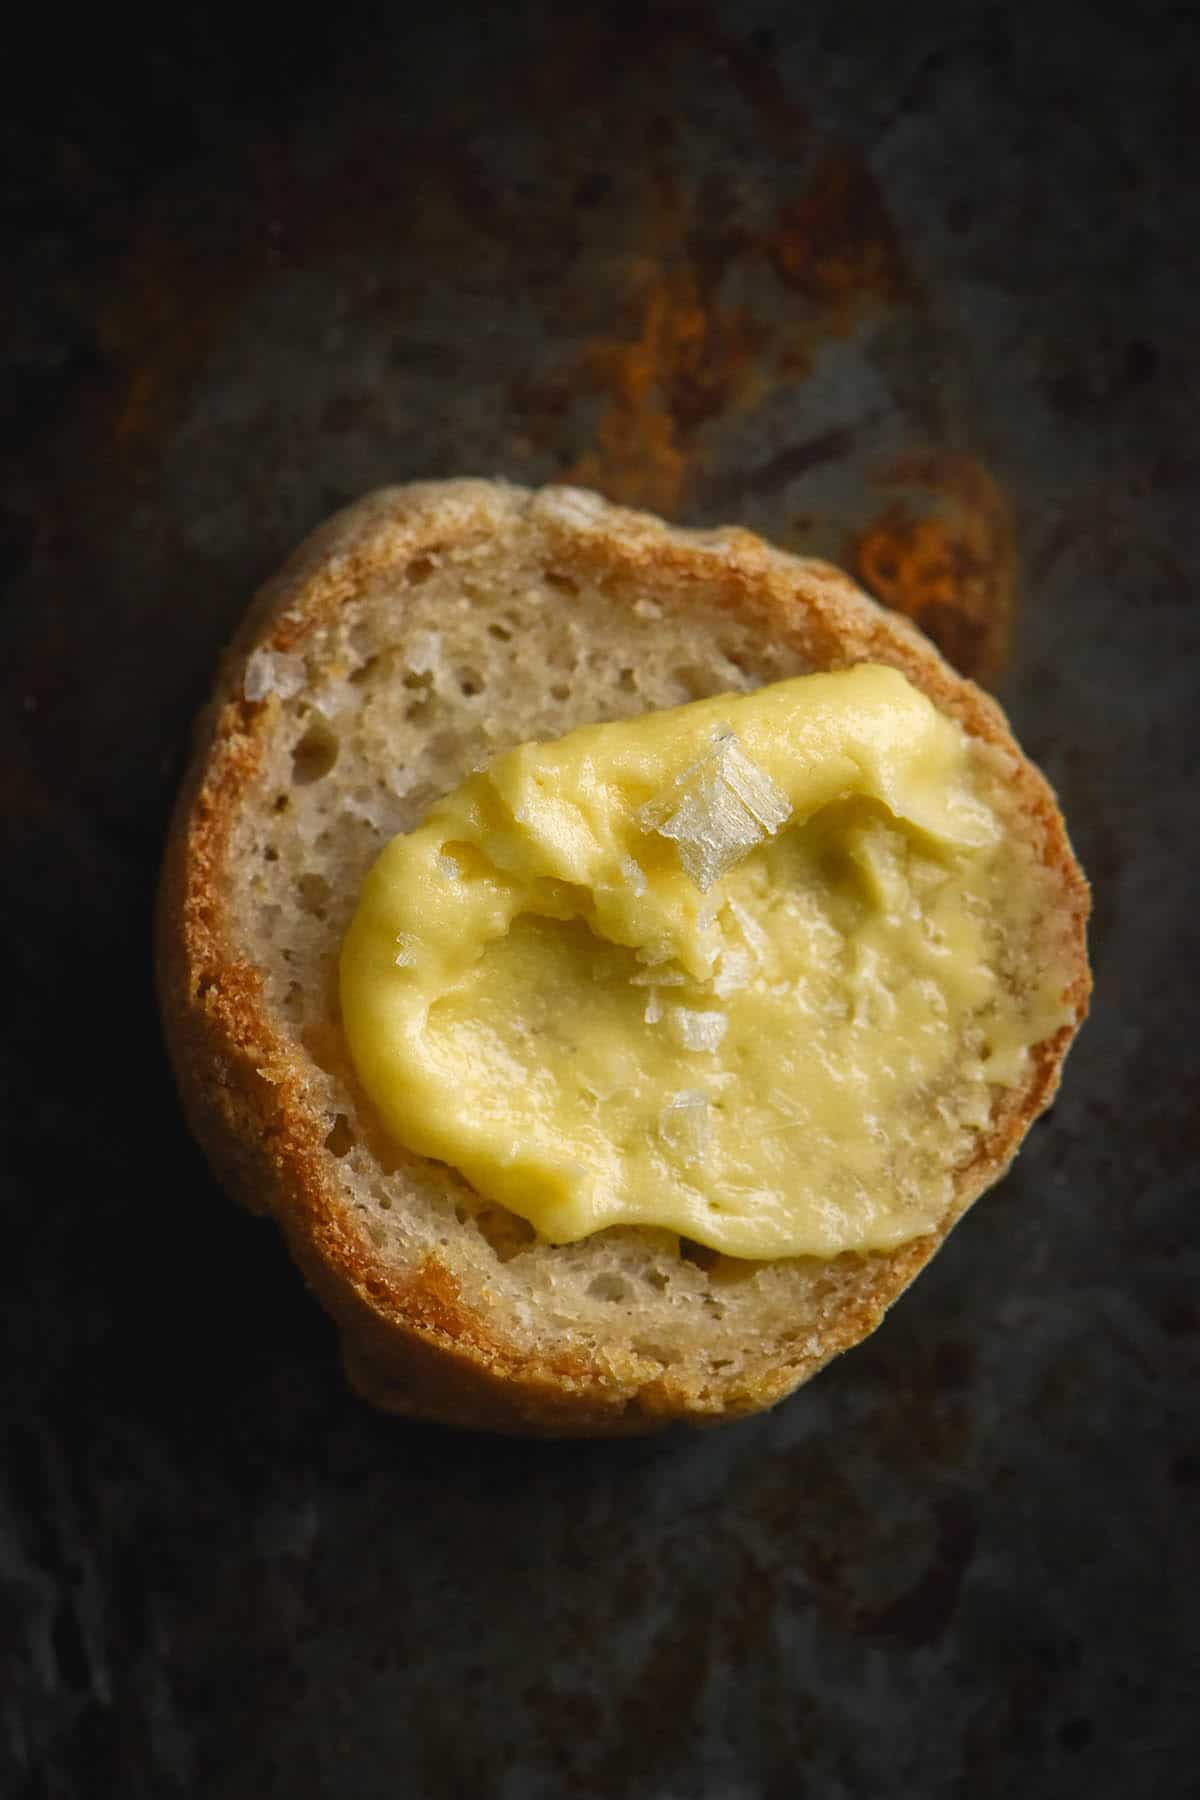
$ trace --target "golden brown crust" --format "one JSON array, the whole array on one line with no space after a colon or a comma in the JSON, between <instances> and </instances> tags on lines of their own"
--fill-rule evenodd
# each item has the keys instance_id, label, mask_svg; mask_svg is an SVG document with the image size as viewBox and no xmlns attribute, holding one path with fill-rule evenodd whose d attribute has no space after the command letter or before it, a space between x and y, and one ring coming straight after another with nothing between
<instances>
[{"instance_id":1,"label":"golden brown crust","mask_svg":"<svg viewBox=\"0 0 1200 1800\"><path fill-rule=\"evenodd\" d=\"M577 1351L521 1351L462 1291L454 1273L432 1255L403 1276L390 1266L329 1184L323 1124L306 1095L301 1049L280 1035L262 1001L262 977L238 950L222 880L239 805L263 758L272 709L241 698L246 659L257 646L286 652L300 646L369 581L433 548L485 535L532 497L488 482L421 483L374 494L318 529L260 595L224 661L214 702L201 718L192 766L179 797L165 858L158 910L157 967L165 1031L188 1120L224 1184L247 1205L275 1216L306 1279L342 1329L347 1375L363 1397L386 1409L484 1429L543 1435L620 1435L651 1430L678 1417L705 1424L771 1405L872 1330L975 1198L1004 1173L1029 1125L1054 1096L1066 1050L1086 1011L1090 985L1085 944L1089 894L1048 783L1018 750L997 703L954 672L906 620L885 612L829 565L784 556L747 532L691 533L563 491L561 524L545 509L542 528L563 534L562 553L578 573L601 585L699 584L726 610L818 667L838 667L869 659L895 665L972 735L1012 757L1012 783L1033 844L1058 885L1058 927L1069 953L1071 1023L1035 1049L1027 1082L1007 1097L972 1163L957 1174L956 1197L940 1230L892 1253L838 1260L858 1267L857 1278L825 1312L817 1348L780 1346L775 1359L723 1383L667 1368L647 1383L645 1366Z\"/></svg>"}]
</instances>

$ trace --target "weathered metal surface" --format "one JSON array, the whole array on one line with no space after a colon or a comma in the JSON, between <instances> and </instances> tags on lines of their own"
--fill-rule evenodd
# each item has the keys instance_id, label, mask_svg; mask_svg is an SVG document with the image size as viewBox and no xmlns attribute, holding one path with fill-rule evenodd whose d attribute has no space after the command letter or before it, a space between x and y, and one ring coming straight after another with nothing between
<instances>
[{"instance_id":1,"label":"weathered metal surface","mask_svg":"<svg viewBox=\"0 0 1200 1800\"><path fill-rule=\"evenodd\" d=\"M3 624L4 935L9 946L5 1283L11 1359L0 1554L5 1593L0 1786L7 1795L622 1796L1182 1795L1193 1791L1197 1690L1196 1194L1198 1069L1193 1030L1196 657L1193 317L1187 21L1182 12L839 6L621 9L605 19L462 11L423 36L341 15L318 42L221 41L182 21L170 43L69 64L17 114L4 557L11 595ZM259 578L329 508L378 481L467 470L577 479L689 521L735 521L848 561L999 691L1054 780L1096 890L1096 1007L1053 1115L876 1337L771 1416L711 1435L605 1447L516 1446L408 1427L368 1414L343 1390L332 1336L265 1228L220 1198L178 1121L158 1040L148 973L149 902L166 807L214 654Z\"/></svg>"}]
</instances>

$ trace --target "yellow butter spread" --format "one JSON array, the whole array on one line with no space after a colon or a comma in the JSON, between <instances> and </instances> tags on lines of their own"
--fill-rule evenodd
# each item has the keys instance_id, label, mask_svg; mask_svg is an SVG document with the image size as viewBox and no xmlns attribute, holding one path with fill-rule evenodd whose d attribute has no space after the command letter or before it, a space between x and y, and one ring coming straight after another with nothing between
<instances>
[{"instance_id":1,"label":"yellow butter spread","mask_svg":"<svg viewBox=\"0 0 1200 1800\"><path fill-rule=\"evenodd\" d=\"M895 670L866 665L575 731L553 744L526 744L498 758L436 805L419 828L390 842L369 872L341 954L344 1029L361 1082L399 1143L458 1168L480 1193L525 1217L551 1242L567 1242L618 1223L666 1227L735 1256L758 1258L891 1248L933 1227L946 1207L951 1170L989 1115L991 1088L1018 1079L1028 1047L1063 1021L1060 991L1015 995L997 975L996 919L1004 916L1005 868L997 823L975 789L964 734Z\"/></svg>"}]
</instances>

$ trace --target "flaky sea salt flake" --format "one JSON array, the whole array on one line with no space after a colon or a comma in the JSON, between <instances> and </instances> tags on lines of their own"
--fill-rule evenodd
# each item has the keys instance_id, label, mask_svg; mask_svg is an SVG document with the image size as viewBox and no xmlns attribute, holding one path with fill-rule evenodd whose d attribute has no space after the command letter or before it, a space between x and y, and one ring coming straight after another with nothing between
<instances>
[{"instance_id":1,"label":"flaky sea salt flake","mask_svg":"<svg viewBox=\"0 0 1200 1800\"><path fill-rule=\"evenodd\" d=\"M744 905L731 897L727 901L728 907L739 927L747 946L759 963L764 962L770 950L770 937Z\"/></svg>"},{"instance_id":2,"label":"flaky sea salt flake","mask_svg":"<svg viewBox=\"0 0 1200 1800\"><path fill-rule=\"evenodd\" d=\"M636 898L642 896L646 892L647 882L645 873L635 859L629 856L623 856L620 865L623 878Z\"/></svg>"},{"instance_id":3,"label":"flaky sea salt flake","mask_svg":"<svg viewBox=\"0 0 1200 1800\"><path fill-rule=\"evenodd\" d=\"M700 1161L709 1147L711 1131L708 1096L699 1090L683 1090L674 1094L659 1116L658 1129L664 1145L686 1161Z\"/></svg>"},{"instance_id":4,"label":"flaky sea salt flake","mask_svg":"<svg viewBox=\"0 0 1200 1800\"><path fill-rule=\"evenodd\" d=\"M716 1010L702 1010L672 1005L669 1016L669 1028L678 1045L689 1051L714 1052L719 1048L728 1026L728 1020L724 1013Z\"/></svg>"},{"instance_id":5,"label":"flaky sea salt flake","mask_svg":"<svg viewBox=\"0 0 1200 1800\"><path fill-rule=\"evenodd\" d=\"M712 984L714 991L720 999L743 990L748 986L753 974L753 959L748 951L735 948L723 950Z\"/></svg>"},{"instance_id":6,"label":"flaky sea salt flake","mask_svg":"<svg viewBox=\"0 0 1200 1800\"><path fill-rule=\"evenodd\" d=\"M681 969L668 967L664 964L659 964L652 967L638 970L629 977L632 986L678 986L685 985L687 978L685 973Z\"/></svg>"},{"instance_id":7,"label":"flaky sea salt flake","mask_svg":"<svg viewBox=\"0 0 1200 1800\"><path fill-rule=\"evenodd\" d=\"M790 803L765 771L746 756L732 730L725 724L713 729L713 748L683 771L665 792L643 805L638 819L642 827L676 842L681 866L703 893L752 849L779 830L791 813Z\"/></svg>"}]
</instances>

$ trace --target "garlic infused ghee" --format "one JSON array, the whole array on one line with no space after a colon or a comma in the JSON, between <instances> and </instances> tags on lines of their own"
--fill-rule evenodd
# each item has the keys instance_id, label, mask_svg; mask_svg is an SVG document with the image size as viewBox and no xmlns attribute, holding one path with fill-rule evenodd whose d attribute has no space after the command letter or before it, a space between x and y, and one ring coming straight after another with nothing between
<instances>
[{"instance_id":1,"label":"garlic infused ghee","mask_svg":"<svg viewBox=\"0 0 1200 1800\"><path fill-rule=\"evenodd\" d=\"M348 1046L365 1090L398 1143L457 1168L481 1194L527 1219L547 1241L564 1244L616 1224L665 1227L732 1256L757 1259L889 1250L937 1226L951 1197L953 1175L990 1119L997 1089L1020 1081L1029 1049L1072 1016L1053 968L1023 988L1003 979L1000 936L1017 921L1001 828L982 796L964 733L895 669L866 664L575 731L502 754L435 805L419 828L388 843L368 874L340 956L341 1005Z\"/></svg>"}]
</instances>

